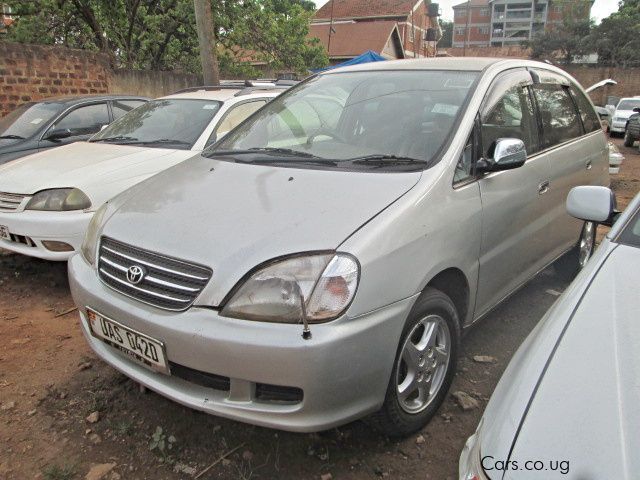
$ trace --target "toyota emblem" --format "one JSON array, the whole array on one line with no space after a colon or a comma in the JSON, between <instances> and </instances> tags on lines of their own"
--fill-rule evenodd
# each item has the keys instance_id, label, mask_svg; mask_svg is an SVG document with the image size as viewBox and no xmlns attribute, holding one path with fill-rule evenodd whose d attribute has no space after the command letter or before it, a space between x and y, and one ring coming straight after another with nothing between
<instances>
[{"instance_id":1,"label":"toyota emblem","mask_svg":"<svg viewBox=\"0 0 640 480\"><path fill-rule=\"evenodd\" d=\"M145 278L146 272L143 267L137 265L133 265L128 269L126 274L128 282L135 285L138 284Z\"/></svg>"}]
</instances>

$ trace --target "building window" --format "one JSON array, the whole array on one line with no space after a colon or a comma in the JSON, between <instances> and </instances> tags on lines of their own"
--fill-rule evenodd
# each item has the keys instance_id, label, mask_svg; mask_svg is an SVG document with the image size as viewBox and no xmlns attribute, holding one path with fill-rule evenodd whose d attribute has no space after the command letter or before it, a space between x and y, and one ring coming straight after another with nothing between
<instances>
[{"instance_id":1,"label":"building window","mask_svg":"<svg viewBox=\"0 0 640 480\"><path fill-rule=\"evenodd\" d=\"M489 33L489 27L479 27L478 30L481 35L488 35Z\"/></svg>"},{"instance_id":2,"label":"building window","mask_svg":"<svg viewBox=\"0 0 640 480\"><path fill-rule=\"evenodd\" d=\"M460 9L456 9L454 15L456 17L464 17L467 15L467 11L466 8L462 8Z\"/></svg>"},{"instance_id":3,"label":"building window","mask_svg":"<svg viewBox=\"0 0 640 480\"><path fill-rule=\"evenodd\" d=\"M487 8L484 8L480 9L480 16L485 17L489 16L490 12L491 11Z\"/></svg>"},{"instance_id":4,"label":"building window","mask_svg":"<svg viewBox=\"0 0 640 480\"><path fill-rule=\"evenodd\" d=\"M461 36L465 34L465 28L463 27L455 28L455 34L459 36Z\"/></svg>"}]
</instances>

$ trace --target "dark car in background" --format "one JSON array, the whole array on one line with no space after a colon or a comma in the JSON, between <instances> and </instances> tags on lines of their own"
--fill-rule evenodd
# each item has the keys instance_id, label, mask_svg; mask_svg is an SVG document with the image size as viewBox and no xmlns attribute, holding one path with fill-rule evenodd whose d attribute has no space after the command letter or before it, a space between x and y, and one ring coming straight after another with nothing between
<instances>
[{"instance_id":1,"label":"dark car in background","mask_svg":"<svg viewBox=\"0 0 640 480\"><path fill-rule=\"evenodd\" d=\"M102 128L131 110L145 103L148 99L143 97L120 95L105 95L101 96L78 96L56 97L25 103L19 106L13 111L0 119L0 164L46 149L88 139Z\"/></svg>"},{"instance_id":2,"label":"dark car in background","mask_svg":"<svg viewBox=\"0 0 640 480\"><path fill-rule=\"evenodd\" d=\"M636 113L630 116L625 129L624 144L627 147L633 147L634 143L640 139L640 108L633 109Z\"/></svg>"}]
</instances>

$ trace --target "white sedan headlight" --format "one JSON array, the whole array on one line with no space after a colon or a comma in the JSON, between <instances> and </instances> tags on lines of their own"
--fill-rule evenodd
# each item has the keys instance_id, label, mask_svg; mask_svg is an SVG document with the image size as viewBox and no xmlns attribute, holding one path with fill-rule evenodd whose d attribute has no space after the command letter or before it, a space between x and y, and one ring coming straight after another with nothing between
<instances>
[{"instance_id":1,"label":"white sedan headlight","mask_svg":"<svg viewBox=\"0 0 640 480\"><path fill-rule=\"evenodd\" d=\"M321 253L295 256L274 261L251 274L235 291L222 310L221 315L229 317L262 321L286 323L302 323L304 319L309 323L318 323L334 319L343 313L354 297L359 279L359 265L353 256L342 253Z\"/></svg>"},{"instance_id":2,"label":"white sedan headlight","mask_svg":"<svg viewBox=\"0 0 640 480\"><path fill-rule=\"evenodd\" d=\"M488 480L488 477L483 469L480 448L480 432L485 418L482 418L476 431L467 441L461 454L459 465L459 480Z\"/></svg>"},{"instance_id":3,"label":"white sedan headlight","mask_svg":"<svg viewBox=\"0 0 640 480\"><path fill-rule=\"evenodd\" d=\"M98 236L102 226L103 220L108 204L105 203L95 212L88 226L81 248L82 255L89 264L93 265L95 264L98 240Z\"/></svg>"},{"instance_id":4,"label":"white sedan headlight","mask_svg":"<svg viewBox=\"0 0 640 480\"><path fill-rule=\"evenodd\" d=\"M27 210L52 211L61 211L84 210L91 207L91 201L81 190L74 188L62 188L56 189L43 190L37 193L32 197L25 208Z\"/></svg>"}]
</instances>

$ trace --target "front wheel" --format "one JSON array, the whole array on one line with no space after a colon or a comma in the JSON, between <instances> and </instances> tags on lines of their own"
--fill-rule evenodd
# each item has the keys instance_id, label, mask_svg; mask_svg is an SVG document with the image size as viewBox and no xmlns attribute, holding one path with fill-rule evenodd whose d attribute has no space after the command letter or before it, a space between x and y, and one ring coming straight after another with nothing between
<instances>
[{"instance_id":1,"label":"front wheel","mask_svg":"<svg viewBox=\"0 0 640 480\"><path fill-rule=\"evenodd\" d=\"M595 249L596 233L597 225L592 222L585 222L582 231L578 247L578 270L582 270L592 255Z\"/></svg>"},{"instance_id":2,"label":"front wheel","mask_svg":"<svg viewBox=\"0 0 640 480\"><path fill-rule=\"evenodd\" d=\"M567 253L557 261L555 265L556 271L564 278L569 281L573 280L579 271L583 269L595 250L597 224L590 222L585 222L582 229L578 243Z\"/></svg>"},{"instance_id":3,"label":"front wheel","mask_svg":"<svg viewBox=\"0 0 640 480\"><path fill-rule=\"evenodd\" d=\"M445 399L454 376L460 337L459 319L455 306L449 297L438 290L427 288L416 302L405 324L398 348L393 369L382 408L369 418L374 427L384 434L395 437L410 435L425 426Z\"/></svg>"},{"instance_id":4,"label":"front wheel","mask_svg":"<svg viewBox=\"0 0 640 480\"><path fill-rule=\"evenodd\" d=\"M634 141L629 132L628 129L627 129L624 135L624 146L627 147L633 147Z\"/></svg>"}]
</instances>

